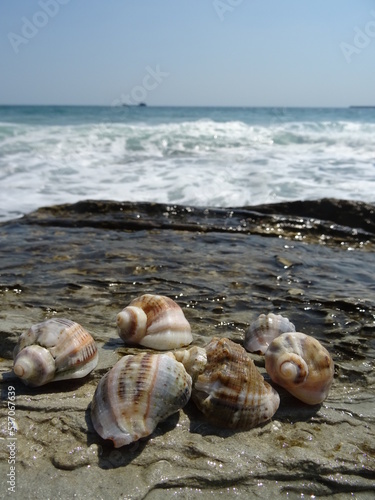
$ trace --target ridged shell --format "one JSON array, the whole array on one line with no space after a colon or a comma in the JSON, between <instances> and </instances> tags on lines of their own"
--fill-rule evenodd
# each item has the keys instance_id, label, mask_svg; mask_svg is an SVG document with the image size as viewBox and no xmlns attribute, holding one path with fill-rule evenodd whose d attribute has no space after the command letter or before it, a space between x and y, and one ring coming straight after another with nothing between
<instances>
[{"instance_id":1,"label":"ridged shell","mask_svg":"<svg viewBox=\"0 0 375 500\"><path fill-rule=\"evenodd\" d=\"M254 321L250 325L245 334L244 347L249 352L257 352L264 354L272 341L282 333L295 331L295 326L285 317L271 313L267 314L268 315L262 314Z\"/></svg>"},{"instance_id":2,"label":"ridged shell","mask_svg":"<svg viewBox=\"0 0 375 500\"><path fill-rule=\"evenodd\" d=\"M182 364L177 361L171 353L156 354L150 353L142 353L123 357L100 381L95 392L91 407L91 417L95 429L102 438L112 440L116 448L126 445L152 434L158 423L185 406L190 397L192 381Z\"/></svg>"},{"instance_id":3,"label":"ridged shell","mask_svg":"<svg viewBox=\"0 0 375 500\"><path fill-rule=\"evenodd\" d=\"M95 341L89 333L79 324L67 319L54 318L32 326L29 330L20 336L18 343L14 350L14 358L13 371L25 384L34 387L43 385L49 382L67 379L74 379L84 377L96 367L98 360L98 353Z\"/></svg>"},{"instance_id":4,"label":"ridged shell","mask_svg":"<svg viewBox=\"0 0 375 500\"><path fill-rule=\"evenodd\" d=\"M334 371L334 364L329 353L320 343L317 339L299 332L290 332L281 335L272 341L265 355L265 366L268 373L273 381L284 388L297 398L306 403L311 405L318 404L325 400L327 396L333 381Z\"/></svg>"},{"instance_id":5,"label":"ridged shell","mask_svg":"<svg viewBox=\"0 0 375 500\"><path fill-rule=\"evenodd\" d=\"M117 324L119 336L128 344L140 345L158 350L169 350L189 345L193 339L189 322L186 319L182 310L178 304L170 298L159 295L145 294L135 299L117 315Z\"/></svg>"},{"instance_id":6,"label":"ridged shell","mask_svg":"<svg viewBox=\"0 0 375 500\"><path fill-rule=\"evenodd\" d=\"M197 376L193 384L192 399L209 421L218 426L234 429L249 429L269 420L275 414L280 402L279 395L264 379L243 347L226 338L213 338L205 348L207 361L202 373ZM186 367L190 362L186 355ZM200 363L203 358L199 357Z\"/></svg>"}]
</instances>

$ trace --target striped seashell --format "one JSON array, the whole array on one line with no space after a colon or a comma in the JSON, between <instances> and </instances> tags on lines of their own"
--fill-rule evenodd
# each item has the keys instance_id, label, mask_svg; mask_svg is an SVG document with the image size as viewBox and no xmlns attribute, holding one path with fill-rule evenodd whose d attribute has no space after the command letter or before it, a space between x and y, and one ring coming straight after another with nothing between
<instances>
[{"instance_id":1,"label":"striped seashell","mask_svg":"<svg viewBox=\"0 0 375 500\"><path fill-rule=\"evenodd\" d=\"M320 343L317 339L299 332L290 332L281 335L271 342L265 356L265 366L268 373L273 381L284 388L297 398L306 403L313 405L318 404L325 400L328 394L333 381L334 371L334 363L329 353Z\"/></svg>"},{"instance_id":2,"label":"striped seashell","mask_svg":"<svg viewBox=\"0 0 375 500\"><path fill-rule=\"evenodd\" d=\"M285 317L271 313L267 314L268 315L262 314L254 321L250 325L245 334L244 347L248 352L265 354L265 353L271 341L282 333L295 331L295 326Z\"/></svg>"},{"instance_id":3,"label":"striped seashell","mask_svg":"<svg viewBox=\"0 0 375 500\"><path fill-rule=\"evenodd\" d=\"M87 375L96 367L98 360L98 353L96 343L90 334L79 324L67 319L53 318L32 326L27 332L21 335L14 351L14 358L13 371L25 384L33 387L40 386L52 381L81 378Z\"/></svg>"},{"instance_id":4,"label":"striped seashell","mask_svg":"<svg viewBox=\"0 0 375 500\"><path fill-rule=\"evenodd\" d=\"M193 339L189 322L187 321L181 308L176 302L166 296L146 294L135 299L117 315L117 324L119 336L128 344L139 345L158 350L169 350L189 345Z\"/></svg>"},{"instance_id":5,"label":"striped seashell","mask_svg":"<svg viewBox=\"0 0 375 500\"><path fill-rule=\"evenodd\" d=\"M194 373L195 379L193 384L192 399L209 421L218 426L234 429L249 429L265 422L271 418L279 407L280 399L278 394L264 379L243 347L226 338L213 338L205 348L207 361L204 367L203 354L192 353L193 357L199 360L201 374ZM188 354L183 355L183 351L175 353L177 359L181 359L187 368L194 365L190 360ZM186 350L191 352L194 348Z\"/></svg>"},{"instance_id":6,"label":"striped seashell","mask_svg":"<svg viewBox=\"0 0 375 500\"><path fill-rule=\"evenodd\" d=\"M177 361L171 353L156 354L144 352L136 355L125 356L101 379L97 387L91 406L91 417L95 429L102 438L112 440L116 448L129 444L151 434L159 423L186 405L190 397L192 381L182 364Z\"/></svg>"}]
</instances>

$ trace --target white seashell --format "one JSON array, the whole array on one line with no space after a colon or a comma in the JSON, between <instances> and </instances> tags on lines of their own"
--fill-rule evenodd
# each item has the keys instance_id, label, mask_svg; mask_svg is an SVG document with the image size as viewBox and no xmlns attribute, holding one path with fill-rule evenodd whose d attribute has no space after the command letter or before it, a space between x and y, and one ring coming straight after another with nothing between
<instances>
[{"instance_id":1,"label":"white seashell","mask_svg":"<svg viewBox=\"0 0 375 500\"><path fill-rule=\"evenodd\" d=\"M203 372L206 366L207 362L207 356L206 349L198 346L194 346L188 349L173 352L174 357L183 364L186 370L192 378L194 382L199 374Z\"/></svg>"},{"instance_id":2,"label":"white seashell","mask_svg":"<svg viewBox=\"0 0 375 500\"><path fill-rule=\"evenodd\" d=\"M128 344L140 345L159 350L167 350L189 345L193 339L189 322L186 319L182 310L178 304L168 297L157 295L145 294L135 299L117 315L117 324L119 336Z\"/></svg>"},{"instance_id":3,"label":"white seashell","mask_svg":"<svg viewBox=\"0 0 375 500\"><path fill-rule=\"evenodd\" d=\"M284 388L297 398L306 403L312 405L321 403L327 396L333 381L334 371L334 364L328 351L321 345L319 341L312 337L299 332L290 332L281 335L271 342L265 356L265 366L268 373L273 381Z\"/></svg>"},{"instance_id":4,"label":"white seashell","mask_svg":"<svg viewBox=\"0 0 375 500\"><path fill-rule=\"evenodd\" d=\"M21 335L14 351L14 358L13 371L25 384L33 387L40 386L52 381L80 378L85 376L96 367L98 360L98 353L95 341L89 333L80 325L70 320L54 318L32 326L29 331Z\"/></svg>"},{"instance_id":5,"label":"white seashell","mask_svg":"<svg viewBox=\"0 0 375 500\"><path fill-rule=\"evenodd\" d=\"M191 394L191 378L185 370L183 365L177 361L171 353L155 354L145 352L135 355L125 356L101 379L94 395L91 407L91 417L95 429L102 438L112 440L116 448L123 446L152 434L158 423L179 410L188 402Z\"/></svg>"},{"instance_id":6,"label":"white seashell","mask_svg":"<svg viewBox=\"0 0 375 500\"><path fill-rule=\"evenodd\" d=\"M249 352L259 352L264 355L270 343L282 333L295 331L295 326L285 317L271 313L267 314L268 315L262 314L254 321L250 325L245 334L244 347Z\"/></svg>"},{"instance_id":7,"label":"white seashell","mask_svg":"<svg viewBox=\"0 0 375 500\"><path fill-rule=\"evenodd\" d=\"M187 370L191 372L192 366L194 379L192 394L192 399L205 416L214 424L223 427L235 429L249 429L265 422L271 418L278 408L280 401L279 395L264 379L243 347L225 338L213 338L205 348L207 360L204 364L204 357L199 350L190 357L188 354L175 353L186 365ZM190 359L198 359L199 370L198 371ZM194 347L186 351L193 351Z\"/></svg>"}]
</instances>

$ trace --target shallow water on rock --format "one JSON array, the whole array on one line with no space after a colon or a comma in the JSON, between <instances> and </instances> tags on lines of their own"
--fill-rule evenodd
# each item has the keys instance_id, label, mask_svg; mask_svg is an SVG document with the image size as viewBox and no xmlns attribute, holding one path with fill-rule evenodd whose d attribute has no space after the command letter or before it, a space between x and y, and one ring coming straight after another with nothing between
<instances>
[{"instance_id":1,"label":"shallow water on rock","mask_svg":"<svg viewBox=\"0 0 375 500\"><path fill-rule=\"evenodd\" d=\"M301 202L236 209L210 209L142 203L86 202L42 209L18 220L2 224L0 246L1 342L2 400L7 401L9 386L15 386L17 434L17 493L27 498L31 483L41 497L70 498L75 493L78 498L171 498L177 494L182 498L210 498L217 495L269 498L288 493L289 499L304 495L369 498L375 485L374 409L375 317L375 208L370 205L334 200L323 200L315 202ZM195 345L205 345L212 336L227 337L241 343L248 324L261 313L274 312L287 316L299 331L315 336L331 353L335 363L335 380L328 398L321 406L308 407L280 389L281 405L271 422L246 432L223 431L208 424L192 403L161 424L149 439L117 450L98 436L91 425L89 406L98 381L122 355L139 351L125 346L116 334L115 314L142 293L160 293L178 301L192 327ZM54 316L67 317L85 326L99 343L100 363L94 372L82 381L58 382L36 389L27 388L11 374L12 352L19 335L35 323ZM0 427L2 440L0 473L4 479L9 471L7 411L4 407ZM252 356L261 371L265 375L263 357Z\"/></svg>"}]
</instances>

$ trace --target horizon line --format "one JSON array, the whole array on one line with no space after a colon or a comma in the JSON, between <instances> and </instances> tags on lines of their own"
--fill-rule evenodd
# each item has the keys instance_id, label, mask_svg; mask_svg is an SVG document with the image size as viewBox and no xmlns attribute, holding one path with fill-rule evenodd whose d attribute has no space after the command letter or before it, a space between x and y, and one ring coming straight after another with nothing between
<instances>
[{"instance_id":1,"label":"horizon line","mask_svg":"<svg viewBox=\"0 0 375 500\"><path fill-rule=\"evenodd\" d=\"M0 103L0 106L39 107L88 107L119 108L149 108L239 108L237 109L246 108L294 108L327 109L368 108L375 108L375 105L298 105L218 105L210 104L206 105L202 104L191 104L187 105L173 104L152 104L144 106L134 105L120 105L114 106L110 104L52 104L45 103L41 104L19 103L18 104L12 103Z\"/></svg>"}]
</instances>

